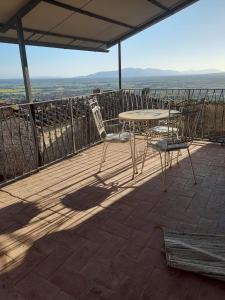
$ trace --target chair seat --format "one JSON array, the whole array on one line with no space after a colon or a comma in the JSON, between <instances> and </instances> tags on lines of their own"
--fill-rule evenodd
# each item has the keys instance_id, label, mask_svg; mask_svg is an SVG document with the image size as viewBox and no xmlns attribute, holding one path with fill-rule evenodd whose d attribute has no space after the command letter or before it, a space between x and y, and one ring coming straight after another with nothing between
<instances>
[{"instance_id":1,"label":"chair seat","mask_svg":"<svg viewBox=\"0 0 225 300\"><path fill-rule=\"evenodd\" d=\"M173 142L173 141L165 139L166 140L161 140L154 143L151 142L149 146L150 146L154 149L158 151L174 151L183 149L187 149L189 147L188 143L177 140Z\"/></svg>"},{"instance_id":2,"label":"chair seat","mask_svg":"<svg viewBox=\"0 0 225 300\"><path fill-rule=\"evenodd\" d=\"M150 132L152 132L160 134L164 134L165 132L165 135L168 131L171 132L177 133L178 129L176 128L174 128L166 126L156 126L154 127L149 129Z\"/></svg>"},{"instance_id":3,"label":"chair seat","mask_svg":"<svg viewBox=\"0 0 225 300\"><path fill-rule=\"evenodd\" d=\"M106 135L105 141L112 142L127 142L129 140L130 136L129 132L123 132L121 133L111 133Z\"/></svg>"}]
</instances>

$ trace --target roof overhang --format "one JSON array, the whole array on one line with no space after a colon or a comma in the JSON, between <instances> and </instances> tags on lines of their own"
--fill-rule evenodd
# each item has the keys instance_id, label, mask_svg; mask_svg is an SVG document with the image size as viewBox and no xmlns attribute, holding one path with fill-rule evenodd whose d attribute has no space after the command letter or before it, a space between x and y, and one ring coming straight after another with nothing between
<instances>
[{"instance_id":1,"label":"roof overhang","mask_svg":"<svg viewBox=\"0 0 225 300\"><path fill-rule=\"evenodd\" d=\"M11 43L18 43L16 24L17 18L22 20L24 34L25 44L29 45L82 50L103 52L107 52L109 48L135 34L147 28L192 4L199 0L90 0L15 0L0 0L0 42Z\"/></svg>"}]
</instances>

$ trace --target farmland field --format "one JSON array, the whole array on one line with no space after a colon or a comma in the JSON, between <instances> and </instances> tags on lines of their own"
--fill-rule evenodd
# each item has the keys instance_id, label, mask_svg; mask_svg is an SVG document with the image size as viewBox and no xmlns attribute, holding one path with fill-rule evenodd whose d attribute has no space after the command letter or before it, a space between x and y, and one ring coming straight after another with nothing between
<instances>
[{"instance_id":1,"label":"farmland field","mask_svg":"<svg viewBox=\"0 0 225 300\"><path fill-rule=\"evenodd\" d=\"M89 94L92 93L93 89L100 88L101 90L118 89L118 78L104 78L100 79L86 78L50 78L44 79L31 79L32 91L32 96L35 101L42 101L58 99L65 97L70 97ZM209 88L225 88L225 73L220 74L198 75L168 76L128 78L122 78L123 88L143 88L147 87L152 88L202 88L206 89ZM24 88L22 79L7 79L3 80L0 80L0 100L9 103L18 103L25 102Z\"/></svg>"}]
</instances>

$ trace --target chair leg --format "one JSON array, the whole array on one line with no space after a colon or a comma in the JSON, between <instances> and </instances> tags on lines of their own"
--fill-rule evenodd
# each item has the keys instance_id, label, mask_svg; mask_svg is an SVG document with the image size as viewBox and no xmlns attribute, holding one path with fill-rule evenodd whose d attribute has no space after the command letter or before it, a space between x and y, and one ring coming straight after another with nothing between
<instances>
[{"instance_id":1,"label":"chair leg","mask_svg":"<svg viewBox=\"0 0 225 300\"><path fill-rule=\"evenodd\" d=\"M149 137L146 135L144 139L145 143L144 151L142 161L141 174L143 171L144 165L145 163L148 150L148 143Z\"/></svg>"},{"instance_id":2,"label":"chair leg","mask_svg":"<svg viewBox=\"0 0 225 300\"><path fill-rule=\"evenodd\" d=\"M129 138L130 143L131 155L133 168L133 172L132 179L134 179L136 171L135 161L135 157L133 156L135 156L135 152L133 148L132 141L132 134L130 131L130 140ZM135 145L134 146L135 148Z\"/></svg>"},{"instance_id":3,"label":"chair leg","mask_svg":"<svg viewBox=\"0 0 225 300\"><path fill-rule=\"evenodd\" d=\"M169 154L169 151L168 154L165 150L164 158L165 156L164 169L164 191L166 192L167 191L166 182L167 168L168 165L167 158Z\"/></svg>"},{"instance_id":4,"label":"chair leg","mask_svg":"<svg viewBox=\"0 0 225 300\"><path fill-rule=\"evenodd\" d=\"M137 158L136 149L137 151L136 146L136 144L135 133L133 138L134 140L134 147L133 151L135 164L135 174L138 174L137 163Z\"/></svg>"},{"instance_id":5,"label":"chair leg","mask_svg":"<svg viewBox=\"0 0 225 300\"><path fill-rule=\"evenodd\" d=\"M144 152L142 162L141 172L142 174L143 170L146 159L148 149L147 146L146 146L144 150Z\"/></svg>"},{"instance_id":6,"label":"chair leg","mask_svg":"<svg viewBox=\"0 0 225 300\"><path fill-rule=\"evenodd\" d=\"M192 161L189 149L188 147L187 149L190 161L190 163L193 175L195 185L196 184L197 184L196 178L194 170Z\"/></svg>"},{"instance_id":7,"label":"chair leg","mask_svg":"<svg viewBox=\"0 0 225 300\"><path fill-rule=\"evenodd\" d=\"M162 179L163 187L163 191L165 192L167 191L166 182L166 165L167 164L163 165L163 161L162 154L163 153L159 152L161 165L161 171ZM166 152L165 153L166 155Z\"/></svg>"},{"instance_id":8,"label":"chair leg","mask_svg":"<svg viewBox=\"0 0 225 300\"><path fill-rule=\"evenodd\" d=\"M103 158L103 162L107 161L106 160L106 155L107 149L109 145L109 143L106 143L104 154Z\"/></svg>"},{"instance_id":9,"label":"chair leg","mask_svg":"<svg viewBox=\"0 0 225 300\"><path fill-rule=\"evenodd\" d=\"M172 167L173 153L171 150L170 159L170 169Z\"/></svg>"},{"instance_id":10,"label":"chair leg","mask_svg":"<svg viewBox=\"0 0 225 300\"><path fill-rule=\"evenodd\" d=\"M101 172L101 170L103 162L105 162L106 156L106 152L108 145L104 140L102 154L99 168L99 172Z\"/></svg>"},{"instance_id":11,"label":"chair leg","mask_svg":"<svg viewBox=\"0 0 225 300\"><path fill-rule=\"evenodd\" d=\"M177 165L179 165L179 159L180 153L181 152L177 151Z\"/></svg>"},{"instance_id":12,"label":"chair leg","mask_svg":"<svg viewBox=\"0 0 225 300\"><path fill-rule=\"evenodd\" d=\"M170 164L170 153L168 151L167 156L167 160L165 160L166 162L166 166L169 166ZM165 159L166 159L166 158L165 157Z\"/></svg>"},{"instance_id":13,"label":"chair leg","mask_svg":"<svg viewBox=\"0 0 225 300\"><path fill-rule=\"evenodd\" d=\"M180 149L177 153L177 164L179 164L179 156L182 156L182 153Z\"/></svg>"}]
</instances>

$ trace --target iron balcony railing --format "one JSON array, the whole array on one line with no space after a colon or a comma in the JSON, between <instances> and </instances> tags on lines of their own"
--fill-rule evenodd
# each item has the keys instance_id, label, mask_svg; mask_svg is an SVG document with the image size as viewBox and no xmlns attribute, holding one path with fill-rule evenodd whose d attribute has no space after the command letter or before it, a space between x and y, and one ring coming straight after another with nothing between
<instances>
[{"instance_id":1,"label":"iron balcony railing","mask_svg":"<svg viewBox=\"0 0 225 300\"><path fill-rule=\"evenodd\" d=\"M22 176L30 174L48 165L57 161L68 157L82 150L90 147L100 142L93 119L88 106L87 101L91 96L85 96L66 99L7 106L0 107L0 186ZM158 107L162 107L170 98L176 103L186 101L205 101L204 110L199 121L197 133L199 138L217 141L224 141L225 133L225 122L224 118L225 106L225 101L224 96L225 90L221 89L127 89L99 94L97 95L98 101L102 109L103 118L108 126L117 119L120 112L137 109L144 109Z\"/></svg>"}]
</instances>

